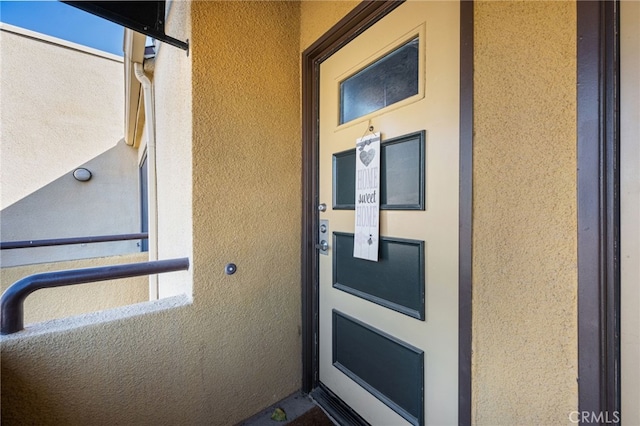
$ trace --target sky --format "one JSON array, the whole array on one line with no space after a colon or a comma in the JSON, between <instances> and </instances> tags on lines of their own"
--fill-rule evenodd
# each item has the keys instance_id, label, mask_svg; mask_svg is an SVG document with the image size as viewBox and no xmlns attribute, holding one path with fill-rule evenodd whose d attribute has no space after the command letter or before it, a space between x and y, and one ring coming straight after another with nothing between
<instances>
[{"instance_id":1,"label":"sky","mask_svg":"<svg viewBox=\"0 0 640 426\"><path fill-rule=\"evenodd\" d=\"M61 2L53 0L47 1L10 1L0 0L0 21L5 23L52 36L107 52L122 56L123 32L123 27Z\"/></svg>"}]
</instances>

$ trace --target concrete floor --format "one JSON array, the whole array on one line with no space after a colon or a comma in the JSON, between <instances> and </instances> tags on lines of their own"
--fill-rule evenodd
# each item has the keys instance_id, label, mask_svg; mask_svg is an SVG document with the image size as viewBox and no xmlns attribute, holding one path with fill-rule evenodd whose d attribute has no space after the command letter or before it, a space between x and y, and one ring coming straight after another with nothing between
<instances>
[{"instance_id":1,"label":"concrete floor","mask_svg":"<svg viewBox=\"0 0 640 426\"><path fill-rule=\"evenodd\" d=\"M308 411L317 405L307 396L298 392L291 395L285 399L263 410L252 417L240 423L236 426L270 426L285 425ZM286 413L287 421L276 421L271 419L272 414L276 408L281 408Z\"/></svg>"}]
</instances>

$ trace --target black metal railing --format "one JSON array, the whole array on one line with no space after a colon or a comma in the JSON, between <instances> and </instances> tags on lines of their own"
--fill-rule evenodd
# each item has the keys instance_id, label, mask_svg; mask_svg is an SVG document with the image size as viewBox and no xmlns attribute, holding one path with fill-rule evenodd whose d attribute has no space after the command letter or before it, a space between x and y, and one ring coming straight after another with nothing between
<instances>
[{"instance_id":1,"label":"black metal railing","mask_svg":"<svg viewBox=\"0 0 640 426\"><path fill-rule=\"evenodd\" d=\"M24 300L33 292L40 289L57 287L124 278L185 270L189 269L189 258L184 258L115 265L33 274L15 282L3 293L0 299L0 334L4 335L18 332L24 328Z\"/></svg>"},{"instance_id":2,"label":"black metal railing","mask_svg":"<svg viewBox=\"0 0 640 426\"><path fill-rule=\"evenodd\" d=\"M0 242L0 250L53 246L94 243L144 239L148 239L148 233L134 233L130 234L123 234L94 236L50 239L4 242Z\"/></svg>"}]
</instances>

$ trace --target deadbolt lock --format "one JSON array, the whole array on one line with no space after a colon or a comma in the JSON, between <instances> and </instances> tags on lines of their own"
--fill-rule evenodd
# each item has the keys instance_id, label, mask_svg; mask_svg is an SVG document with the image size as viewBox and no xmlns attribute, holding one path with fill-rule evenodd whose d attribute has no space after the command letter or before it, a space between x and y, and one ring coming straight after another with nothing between
<instances>
[{"instance_id":1,"label":"deadbolt lock","mask_svg":"<svg viewBox=\"0 0 640 426\"><path fill-rule=\"evenodd\" d=\"M328 255L329 243L328 244L329 236L329 225L328 220L324 219L319 222L318 234L318 238L319 244L316 244L316 249L318 249L320 254Z\"/></svg>"},{"instance_id":2,"label":"deadbolt lock","mask_svg":"<svg viewBox=\"0 0 640 426\"><path fill-rule=\"evenodd\" d=\"M327 251L329 246L327 241L326 240L322 240L319 244L316 245L316 248L324 252ZM326 254L325 252L324 254Z\"/></svg>"}]
</instances>

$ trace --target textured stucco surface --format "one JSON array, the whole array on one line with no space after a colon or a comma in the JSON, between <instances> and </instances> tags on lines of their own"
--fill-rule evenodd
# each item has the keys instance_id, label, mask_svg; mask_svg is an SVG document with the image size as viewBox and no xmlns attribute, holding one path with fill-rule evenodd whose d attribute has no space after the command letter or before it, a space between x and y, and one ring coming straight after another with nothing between
<instances>
[{"instance_id":1,"label":"textured stucco surface","mask_svg":"<svg viewBox=\"0 0 640 426\"><path fill-rule=\"evenodd\" d=\"M144 276L118 280L39 290L30 295L24 303L24 322L25 326L33 323L85 313L109 309L120 306L138 303L148 300L148 277ZM0 272L0 281L2 291L18 280L30 275L38 273L130 263L146 261L148 257L147 253L135 253L135 254L61 262L4 268Z\"/></svg>"},{"instance_id":2,"label":"textured stucco surface","mask_svg":"<svg viewBox=\"0 0 640 426\"><path fill-rule=\"evenodd\" d=\"M473 305L473 420L480 425L545 424L568 424L568 413L577 409L576 172L576 6L574 2L482 2L475 2L474 104Z\"/></svg>"},{"instance_id":3,"label":"textured stucco surface","mask_svg":"<svg viewBox=\"0 0 640 426\"><path fill-rule=\"evenodd\" d=\"M2 337L2 425L36 424L41 425L160 425L199 424L193 418L206 418L203 412L213 410L203 386L215 386L215 383L203 383L199 368L205 360L198 358L199 348L186 328L191 318L188 306L146 312L137 306L121 309L123 313L138 309L144 316L128 315L121 318L89 314L95 320L77 328L73 327L76 320L52 321L53 327L34 326L28 336Z\"/></svg>"},{"instance_id":4,"label":"textured stucco surface","mask_svg":"<svg viewBox=\"0 0 640 426\"><path fill-rule=\"evenodd\" d=\"M192 24L193 56L193 195L194 305L202 316L203 326L219 344L207 360L219 368L204 375L207 381L217 383L213 399L232 412L256 412L299 388L301 375L300 316L300 160L301 154L299 112L299 4L295 2L222 2L193 2ZM225 263L237 264L237 273L229 276L224 273Z\"/></svg>"},{"instance_id":5,"label":"textured stucco surface","mask_svg":"<svg viewBox=\"0 0 640 426\"><path fill-rule=\"evenodd\" d=\"M159 212L159 257L191 256L191 270L161 277L160 286L169 293L186 292L180 299L170 298L116 310L108 320L91 314L74 321L83 327L69 327L70 322L58 321L32 327L20 336L2 338L2 424L77 425L125 424L154 425L199 424L232 425L300 388L301 367L300 326L300 236L299 3L282 2L224 2L172 2L166 33L190 41L190 55L166 45L161 48L155 70L158 135ZM239 265L235 275L226 276L223 266L230 261ZM170 302L181 306L150 309ZM101 318L88 323L82 318ZM192 101L182 99L193 93Z\"/></svg>"}]
</instances>

